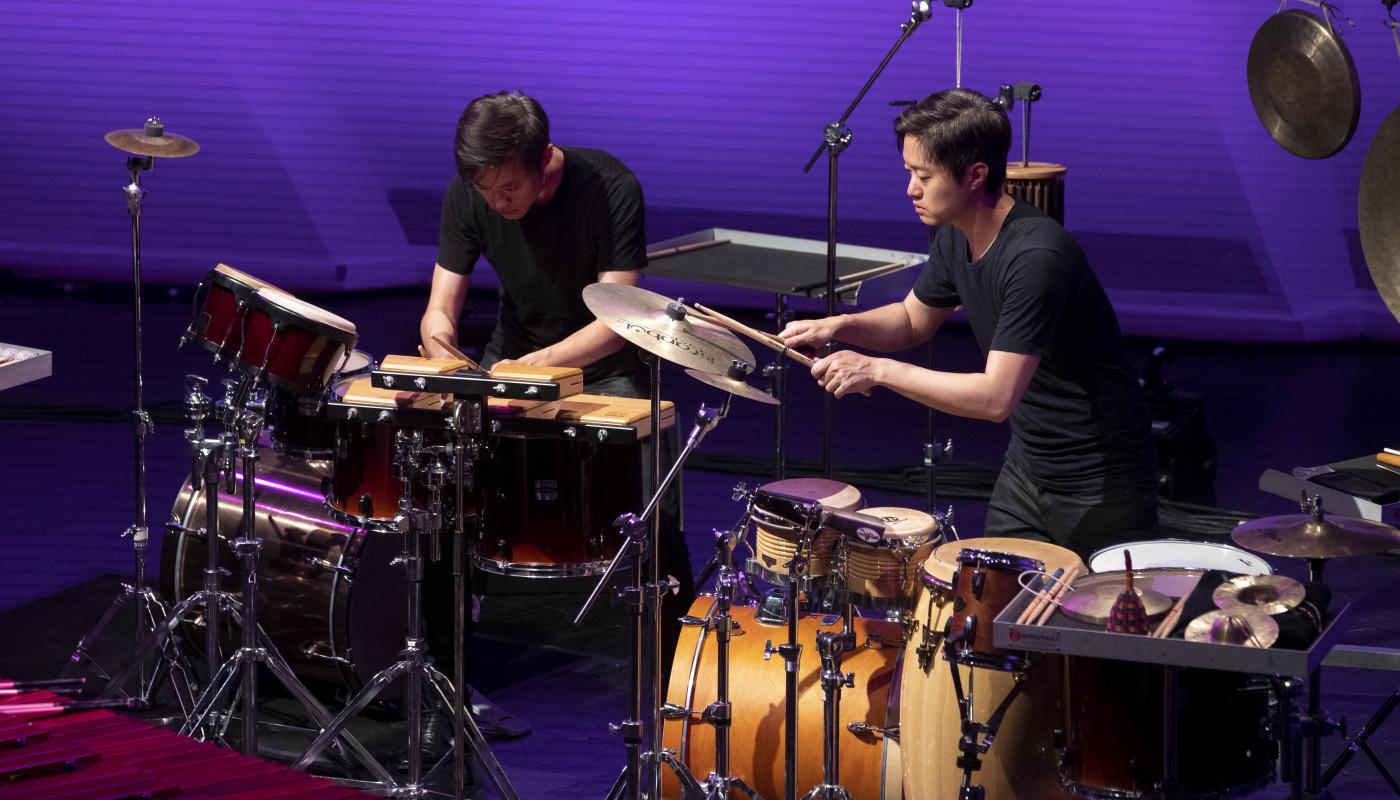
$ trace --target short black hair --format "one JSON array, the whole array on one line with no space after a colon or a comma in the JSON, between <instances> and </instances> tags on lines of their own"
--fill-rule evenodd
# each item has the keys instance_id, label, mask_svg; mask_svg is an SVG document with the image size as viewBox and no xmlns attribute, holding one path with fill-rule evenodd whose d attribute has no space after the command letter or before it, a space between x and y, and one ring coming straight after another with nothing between
<instances>
[{"instance_id":1,"label":"short black hair","mask_svg":"<svg viewBox=\"0 0 1400 800\"><path fill-rule=\"evenodd\" d=\"M1009 120L1003 108L990 98L973 90L955 88L932 94L905 109L894 121L897 145L902 150L907 136L914 136L925 154L935 162L947 168L955 180L961 181L969 167L978 162L988 164L988 174L984 189L990 195L1002 193L1011 138L1011 130Z\"/></svg>"},{"instance_id":2,"label":"short black hair","mask_svg":"<svg viewBox=\"0 0 1400 800\"><path fill-rule=\"evenodd\" d=\"M549 120L541 105L531 97L516 91L503 91L478 97L468 104L459 118L456 129L454 154L458 172L464 181L472 181L484 171L518 160L524 168L536 173L541 172L544 153L550 143Z\"/></svg>"}]
</instances>

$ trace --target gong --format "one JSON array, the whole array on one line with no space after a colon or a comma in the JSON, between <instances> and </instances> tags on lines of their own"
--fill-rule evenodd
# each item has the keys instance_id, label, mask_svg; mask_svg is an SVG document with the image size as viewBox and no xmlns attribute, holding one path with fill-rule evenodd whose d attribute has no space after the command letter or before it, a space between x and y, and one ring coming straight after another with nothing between
<instances>
[{"instance_id":1,"label":"gong","mask_svg":"<svg viewBox=\"0 0 1400 800\"><path fill-rule=\"evenodd\" d=\"M1307 159L1324 159L1340 151L1352 138L1359 118L1360 94L1356 68L1348 50L1324 18L1294 8L1272 15L1258 30L1249 49L1247 68L1249 91L1256 114L1271 137L1289 152Z\"/></svg>"}]
</instances>

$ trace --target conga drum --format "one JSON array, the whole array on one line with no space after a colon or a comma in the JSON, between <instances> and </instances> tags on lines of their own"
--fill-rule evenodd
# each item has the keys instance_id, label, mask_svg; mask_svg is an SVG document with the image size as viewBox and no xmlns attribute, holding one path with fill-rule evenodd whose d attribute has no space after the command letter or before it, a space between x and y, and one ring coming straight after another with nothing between
<instances>
[{"instance_id":1,"label":"conga drum","mask_svg":"<svg viewBox=\"0 0 1400 800\"><path fill-rule=\"evenodd\" d=\"M897 740L873 734L853 735L848 724L858 722L885 729L898 724L901 645L900 624L882 619L858 618L854 621L855 647L842 658L842 671L855 674L854 687L843 689L840 706L839 774L841 783L858 800L898 800L900 796L900 745ZM780 658L764 659L764 644L786 642L787 626L759 623L751 606L734 606L730 612L735 627L730 638L731 770L764 798L783 797L786 725L784 661ZM819 631L840 631L841 617L811 613L798 620L798 640L803 652L799 661L797 793L802 796L823 780L823 695L815 637ZM698 712L716 700L716 643L711 624L683 626L672 663L666 701ZM714 728L693 716L664 722L663 744L702 781L715 766ZM715 596L701 595L692 605L689 619L709 621L717 609ZM670 769L663 768L663 798L680 798L679 785Z\"/></svg>"},{"instance_id":2,"label":"conga drum","mask_svg":"<svg viewBox=\"0 0 1400 800\"><path fill-rule=\"evenodd\" d=\"M1044 212L1063 226L1065 217L1064 177L1068 170L1064 165L1032 161L1027 164L1020 162L1009 163L1007 167L1005 190L1007 194L1027 202Z\"/></svg>"},{"instance_id":3,"label":"conga drum","mask_svg":"<svg viewBox=\"0 0 1400 800\"><path fill-rule=\"evenodd\" d=\"M960 718L950 664L942 655L943 632L953 608L960 553L965 550L1006 554L1040 562L1047 572L1081 566L1083 561L1070 550L1040 541L1009 538L980 538L947 542L937 547L919 571L918 594L903 660L900 703L903 784L905 800L957 800L963 772L957 765ZM1061 689L1061 659L1045 656L1027 662L1022 673L957 664L964 692L972 699L971 717L985 723L1014 686L1020 673L1025 687L1006 712L991 748L983 755L981 768L973 774L973 783L985 787L985 797L1001 800L1050 800L1067 797L1060 785L1054 728L1058 724Z\"/></svg>"}]
</instances>

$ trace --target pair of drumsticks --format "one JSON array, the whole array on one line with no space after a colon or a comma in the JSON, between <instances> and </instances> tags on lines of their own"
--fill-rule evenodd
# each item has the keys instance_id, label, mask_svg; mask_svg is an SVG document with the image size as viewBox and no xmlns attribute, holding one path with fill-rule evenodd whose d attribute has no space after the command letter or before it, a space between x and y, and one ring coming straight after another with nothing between
<instances>
[{"instance_id":1,"label":"pair of drumsticks","mask_svg":"<svg viewBox=\"0 0 1400 800\"><path fill-rule=\"evenodd\" d=\"M445 339L434 333L431 338L434 342L448 351L452 356L461 360L465 361L469 369L479 369L479 365L465 353L458 349ZM418 351L421 357L428 358L429 356L424 347L420 344L418 347Z\"/></svg>"},{"instance_id":2,"label":"pair of drumsticks","mask_svg":"<svg viewBox=\"0 0 1400 800\"><path fill-rule=\"evenodd\" d=\"M1083 567L1076 565L1061 575L1058 569L1054 575L1047 576L1046 582L1054 585L1036 592L1035 598L1017 618L1016 624L1043 626L1051 617L1071 588L1075 580L1085 572Z\"/></svg>"}]
</instances>

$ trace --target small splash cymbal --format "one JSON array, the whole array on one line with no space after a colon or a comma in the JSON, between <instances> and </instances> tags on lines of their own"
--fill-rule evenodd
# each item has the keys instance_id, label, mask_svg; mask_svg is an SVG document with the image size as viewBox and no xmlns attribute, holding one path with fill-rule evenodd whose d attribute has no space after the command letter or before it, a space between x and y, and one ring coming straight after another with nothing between
<instances>
[{"instance_id":1,"label":"small splash cymbal","mask_svg":"<svg viewBox=\"0 0 1400 800\"><path fill-rule=\"evenodd\" d=\"M706 384L740 397L771 405L779 405L780 401L771 395L747 383L745 379L748 370L732 367L726 375L720 375L690 368L684 369L687 375Z\"/></svg>"},{"instance_id":2,"label":"small splash cymbal","mask_svg":"<svg viewBox=\"0 0 1400 800\"><path fill-rule=\"evenodd\" d=\"M1263 648L1269 648L1277 641L1279 633L1278 624L1272 617L1251 608L1240 607L1227 610L1216 610L1208 612L1192 620L1183 634L1186 641L1226 644Z\"/></svg>"},{"instance_id":3,"label":"small splash cymbal","mask_svg":"<svg viewBox=\"0 0 1400 800\"><path fill-rule=\"evenodd\" d=\"M142 129L121 129L108 132L104 137L107 142L118 149L131 154L142 156L172 158L182 158L195 155L201 147L192 139L165 131L164 126L159 118L153 117L148 119Z\"/></svg>"},{"instance_id":4,"label":"small splash cymbal","mask_svg":"<svg viewBox=\"0 0 1400 800\"><path fill-rule=\"evenodd\" d=\"M1073 589L1063 601L1060 610L1072 619L1090 624L1099 625L1107 624L1114 604L1123 590L1121 577L1122 573L1118 572L1119 580L1094 586ZM1172 600L1162 593L1141 587L1134 587L1134 591L1141 600L1149 618L1166 613L1172 605Z\"/></svg>"},{"instance_id":5,"label":"small splash cymbal","mask_svg":"<svg viewBox=\"0 0 1400 800\"><path fill-rule=\"evenodd\" d=\"M1297 606L1305 597L1305 587L1299 581L1280 575L1241 575L1224 582L1213 592L1213 601L1218 608L1228 611L1237 608L1253 609L1268 615L1278 614Z\"/></svg>"}]
</instances>

